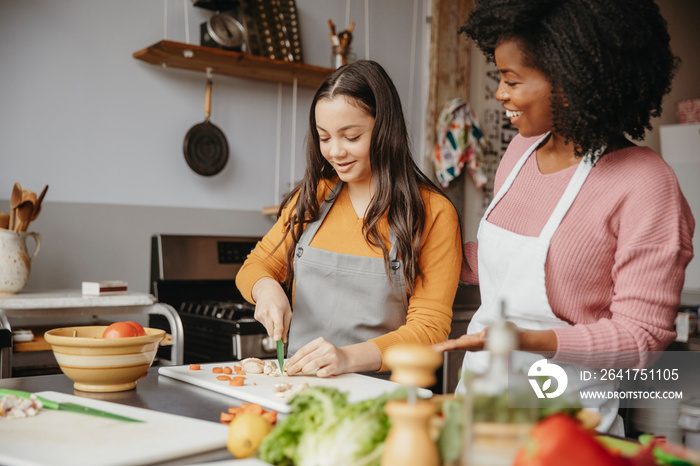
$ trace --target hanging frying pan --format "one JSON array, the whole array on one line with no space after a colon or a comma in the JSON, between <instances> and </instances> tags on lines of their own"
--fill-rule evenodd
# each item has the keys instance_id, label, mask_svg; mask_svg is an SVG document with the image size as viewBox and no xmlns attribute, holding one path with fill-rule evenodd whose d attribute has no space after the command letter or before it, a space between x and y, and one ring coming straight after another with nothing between
<instances>
[{"instance_id":1,"label":"hanging frying pan","mask_svg":"<svg viewBox=\"0 0 700 466\"><path fill-rule=\"evenodd\" d=\"M211 176L220 172L227 163L229 155L229 147L225 136L221 130L209 121L211 112L212 77L209 72L207 78L205 106L205 120L191 128L186 135L183 146L184 155L187 162L191 169L197 173L204 176Z\"/></svg>"}]
</instances>

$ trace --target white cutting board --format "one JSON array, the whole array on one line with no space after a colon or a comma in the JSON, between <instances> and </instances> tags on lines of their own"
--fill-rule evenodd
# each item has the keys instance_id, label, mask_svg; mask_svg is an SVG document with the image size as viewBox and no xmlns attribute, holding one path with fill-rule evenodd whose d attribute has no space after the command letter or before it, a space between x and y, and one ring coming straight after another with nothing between
<instances>
[{"instance_id":1,"label":"white cutting board","mask_svg":"<svg viewBox=\"0 0 700 466\"><path fill-rule=\"evenodd\" d=\"M81 466L133 466L155 463L225 448L229 427L222 424L113 403L54 392L46 391L37 394L48 399L59 402L70 402L146 421L142 423L127 422L63 411L42 409L37 416L10 420L0 417L0 464L4 466Z\"/></svg>"},{"instance_id":2,"label":"white cutting board","mask_svg":"<svg viewBox=\"0 0 700 466\"><path fill-rule=\"evenodd\" d=\"M201 369L197 371L190 370L188 366L164 366L159 368L159 374L192 384L248 402L257 403L270 410L275 410L281 413L289 413L291 409L288 403L288 399L277 397L273 391L274 385L282 383L290 383L295 386L306 382L311 386L323 386L336 388L344 392L348 392L348 398L351 403L377 397L385 393L394 391L402 385L393 382L359 374L346 374L323 378L312 375L301 375L272 377L264 374L246 374L245 386L233 387L226 381L217 380L217 376L222 374L212 372L212 368L227 366L233 368L234 365L240 366L240 361L233 362L201 364ZM427 398L433 393L425 389L419 389L419 396ZM235 372L230 376L236 376Z\"/></svg>"}]
</instances>

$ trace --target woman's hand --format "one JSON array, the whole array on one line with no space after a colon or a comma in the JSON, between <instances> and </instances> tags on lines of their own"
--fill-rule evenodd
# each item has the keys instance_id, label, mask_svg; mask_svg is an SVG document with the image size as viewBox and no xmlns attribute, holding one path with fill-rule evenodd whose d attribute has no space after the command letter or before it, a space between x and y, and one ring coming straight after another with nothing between
<instances>
[{"instance_id":1,"label":"woman's hand","mask_svg":"<svg viewBox=\"0 0 700 466\"><path fill-rule=\"evenodd\" d=\"M322 337L319 337L305 345L289 358L285 366L288 375L292 375L297 373L308 374L316 373L320 378L352 372L356 372L378 370L381 366L382 357L378 347L372 341L343 347L337 347Z\"/></svg>"},{"instance_id":2,"label":"woman's hand","mask_svg":"<svg viewBox=\"0 0 700 466\"><path fill-rule=\"evenodd\" d=\"M558 348L558 343L556 333L552 330L524 330L516 327L518 335L518 350L547 354L555 353ZM463 335L457 339L453 339L433 345L432 347L435 351L440 352L459 349L470 351L479 351L484 349L488 327L480 332L475 334Z\"/></svg>"},{"instance_id":3,"label":"woman's hand","mask_svg":"<svg viewBox=\"0 0 700 466\"><path fill-rule=\"evenodd\" d=\"M254 318L263 324L267 331L268 335L276 341L282 339L286 341L288 330L292 315L289 301L281 285L273 279L268 277L263 277L255 283L252 289L252 296L256 303L255 309Z\"/></svg>"},{"instance_id":4,"label":"woman's hand","mask_svg":"<svg viewBox=\"0 0 700 466\"><path fill-rule=\"evenodd\" d=\"M463 349L469 351L479 351L484 349L487 332L488 329L485 329L480 332L475 334L466 334L456 339L452 339L432 345L433 350L440 352L459 349Z\"/></svg>"}]
</instances>

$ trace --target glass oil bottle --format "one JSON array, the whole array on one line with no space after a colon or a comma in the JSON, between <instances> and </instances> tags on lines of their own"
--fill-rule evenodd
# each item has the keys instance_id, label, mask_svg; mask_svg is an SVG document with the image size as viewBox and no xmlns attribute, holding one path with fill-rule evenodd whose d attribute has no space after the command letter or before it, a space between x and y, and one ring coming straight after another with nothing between
<instances>
[{"instance_id":1,"label":"glass oil bottle","mask_svg":"<svg viewBox=\"0 0 700 466\"><path fill-rule=\"evenodd\" d=\"M504 307L502 304L500 317L488 329L485 348L490 354L490 362L485 373L475 376L467 383L467 390L464 400L464 426L460 466L511 466L517 452L524 444L532 427L537 419L537 403L533 399L532 390L525 375L514 369L512 362L513 351L517 349L518 334L515 325L504 320Z\"/></svg>"}]
</instances>

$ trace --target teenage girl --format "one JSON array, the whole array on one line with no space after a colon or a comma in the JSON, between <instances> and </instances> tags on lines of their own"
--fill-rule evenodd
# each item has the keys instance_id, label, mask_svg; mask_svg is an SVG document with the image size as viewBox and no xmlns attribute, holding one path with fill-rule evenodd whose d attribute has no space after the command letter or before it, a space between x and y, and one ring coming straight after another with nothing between
<instances>
[{"instance_id":1,"label":"teenage girl","mask_svg":"<svg viewBox=\"0 0 700 466\"><path fill-rule=\"evenodd\" d=\"M460 222L452 203L414 164L401 105L395 86L383 68L375 62L362 60L338 69L316 91L310 110L305 173L301 182L282 202L279 219L246 260L235 280L243 296L256 306L255 315L274 339L288 340L289 359L284 367L288 374L315 372L320 377L351 372L386 371L382 356L389 347L404 342L432 344L445 340L450 330L453 303L459 279L462 255ZM293 292L292 304L284 292L289 286Z\"/></svg>"}]
</instances>

